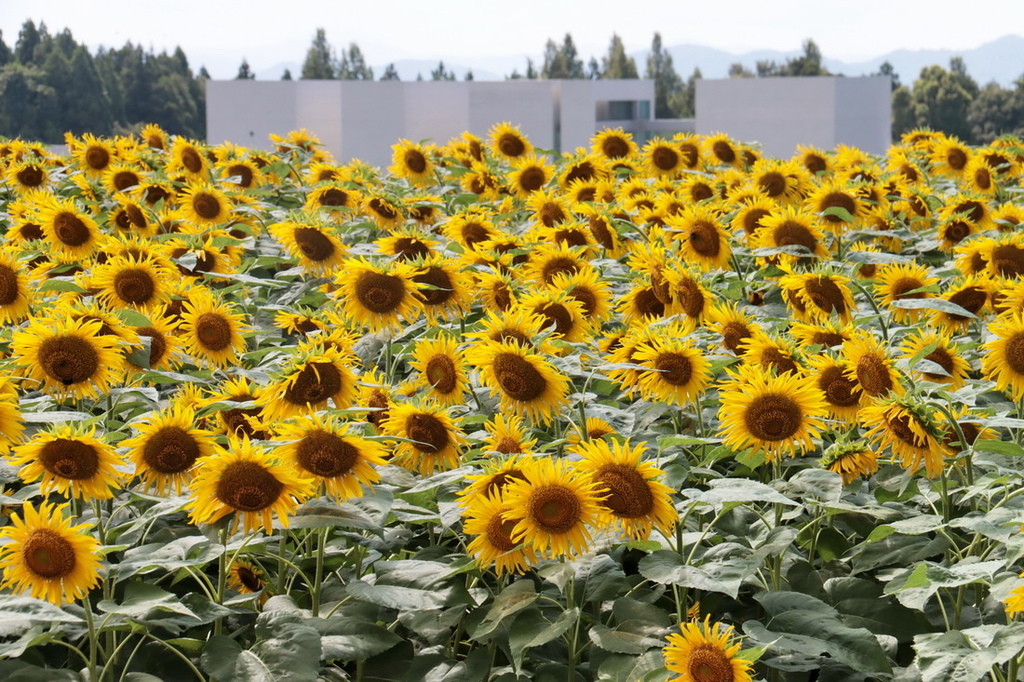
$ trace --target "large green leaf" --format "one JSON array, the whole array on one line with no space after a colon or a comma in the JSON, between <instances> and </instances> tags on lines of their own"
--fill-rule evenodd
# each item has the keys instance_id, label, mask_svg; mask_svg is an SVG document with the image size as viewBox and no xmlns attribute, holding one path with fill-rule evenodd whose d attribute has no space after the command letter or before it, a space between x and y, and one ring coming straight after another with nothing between
<instances>
[{"instance_id":1,"label":"large green leaf","mask_svg":"<svg viewBox=\"0 0 1024 682\"><path fill-rule=\"evenodd\" d=\"M124 616L134 620L144 621L151 617L157 617L162 612L188 616L198 623L201 619L193 611L183 604L179 597L156 586L139 582L129 582L125 588L124 598L119 603L108 600L102 600L97 605L98 609L105 612Z\"/></svg>"},{"instance_id":2,"label":"large green leaf","mask_svg":"<svg viewBox=\"0 0 1024 682\"><path fill-rule=\"evenodd\" d=\"M319 670L322 651L321 638L319 632L309 624L301 621L284 624L276 628L274 636L259 642L248 652L243 652L236 663L236 673L253 671L260 675L265 670L275 682L304 682L315 679ZM258 666L253 658L258 660ZM245 654L251 654L251 658Z\"/></svg>"},{"instance_id":3,"label":"large green leaf","mask_svg":"<svg viewBox=\"0 0 1024 682\"><path fill-rule=\"evenodd\" d=\"M723 593L735 599L744 580L755 573L761 564L761 560L748 554L737 553L732 556L704 562L700 565L686 565L678 553L666 549L651 554L641 560L639 566L640 573L649 580L663 584L672 584L700 590Z\"/></svg>"},{"instance_id":4,"label":"large green leaf","mask_svg":"<svg viewBox=\"0 0 1024 682\"><path fill-rule=\"evenodd\" d=\"M353 598L400 611L410 611L436 609L442 608L451 592L451 588L428 590L392 585L373 585L364 581L357 580L351 582L347 587L348 592Z\"/></svg>"},{"instance_id":5,"label":"large green leaf","mask_svg":"<svg viewBox=\"0 0 1024 682\"><path fill-rule=\"evenodd\" d=\"M0 599L0 635L6 636L19 634L29 629L35 624L66 623L81 623L82 619L47 602L26 596L2 595Z\"/></svg>"},{"instance_id":6,"label":"large green leaf","mask_svg":"<svg viewBox=\"0 0 1024 682\"><path fill-rule=\"evenodd\" d=\"M219 635L211 638L204 648L200 658L201 667L219 682L235 682L235 663L242 651L241 645L232 638L224 635Z\"/></svg>"},{"instance_id":7,"label":"large green leaf","mask_svg":"<svg viewBox=\"0 0 1024 682\"><path fill-rule=\"evenodd\" d=\"M503 624L507 625L511 624L510 618L528 607L539 598L532 581L528 579L520 579L504 589L498 595L482 620L476 625L468 630L471 637L478 640L487 637Z\"/></svg>"},{"instance_id":8,"label":"large green leaf","mask_svg":"<svg viewBox=\"0 0 1024 682\"><path fill-rule=\"evenodd\" d=\"M610 628L599 623L592 626L588 633L591 640L595 645L606 651L617 653L640 655L653 648L660 648L665 645L663 629L640 621L625 621L614 629Z\"/></svg>"},{"instance_id":9,"label":"large green leaf","mask_svg":"<svg viewBox=\"0 0 1024 682\"><path fill-rule=\"evenodd\" d=\"M723 478L710 481L708 490L684 489L681 493L693 502L711 505L716 510L721 510L725 504L744 504L754 502L774 503L795 506L799 504L783 495L773 488L757 481L743 478Z\"/></svg>"},{"instance_id":10,"label":"large green leaf","mask_svg":"<svg viewBox=\"0 0 1024 682\"><path fill-rule=\"evenodd\" d=\"M1024 651L1024 623L1014 622L1007 625L985 625L961 631L922 634L916 637L914 647L917 653L917 663L925 680L954 680L958 682L976 682L985 678L993 666L1004 664Z\"/></svg>"},{"instance_id":11,"label":"large green leaf","mask_svg":"<svg viewBox=\"0 0 1024 682\"><path fill-rule=\"evenodd\" d=\"M517 671L521 670L523 657L527 650L547 643L561 636L568 631L579 617L579 609L574 608L561 612L553 622L548 620L539 609L532 608L525 611L516 618L510 629L509 636L509 645L513 658L513 663Z\"/></svg>"},{"instance_id":12,"label":"large green leaf","mask_svg":"<svg viewBox=\"0 0 1024 682\"><path fill-rule=\"evenodd\" d=\"M901 604L913 609L922 610L928 599L941 588L955 587L981 581L990 581L995 573L1004 567L1005 562L1001 560L979 561L968 559L949 567L931 562L922 562L912 568L908 568L898 571L885 587L885 594L894 594Z\"/></svg>"}]
</instances>

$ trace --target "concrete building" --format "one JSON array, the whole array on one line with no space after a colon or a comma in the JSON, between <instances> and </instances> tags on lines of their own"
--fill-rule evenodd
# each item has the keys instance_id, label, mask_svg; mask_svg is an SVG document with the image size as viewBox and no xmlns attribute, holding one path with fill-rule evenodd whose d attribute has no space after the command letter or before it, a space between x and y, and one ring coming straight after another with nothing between
<instances>
[{"instance_id":1,"label":"concrete building","mask_svg":"<svg viewBox=\"0 0 1024 682\"><path fill-rule=\"evenodd\" d=\"M721 79L696 81L695 105L696 111L696 132L700 134L725 133L738 140L760 143L765 156L787 158L793 155L797 145L814 146L828 150L839 144L855 146L870 153L884 154L891 142L891 82L888 76L871 77L793 77Z\"/></svg>"},{"instance_id":2,"label":"concrete building","mask_svg":"<svg viewBox=\"0 0 1024 682\"><path fill-rule=\"evenodd\" d=\"M494 124L507 121L519 126L536 147L566 152L588 144L594 133L606 127L621 127L641 140L651 136L647 128L653 112L654 81L635 80L521 80L499 81L350 81L322 80L272 81L236 80L206 82L207 140L214 145L226 141L254 148L269 148L268 135L304 128L314 133L340 162L355 158L384 167L391 163L391 146L401 138L442 144L466 130L484 138Z\"/></svg>"}]
</instances>

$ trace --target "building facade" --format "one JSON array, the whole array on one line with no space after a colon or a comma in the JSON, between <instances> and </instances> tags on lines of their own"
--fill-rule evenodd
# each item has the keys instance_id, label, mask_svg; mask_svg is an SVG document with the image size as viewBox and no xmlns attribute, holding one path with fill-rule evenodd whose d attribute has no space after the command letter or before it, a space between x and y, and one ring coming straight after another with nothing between
<instances>
[{"instance_id":1,"label":"building facade","mask_svg":"<svg viewBox=\"0 0 1024 682\"><path fill-rule=\"evenodd\" d=\"M397 81L352 81L328 80L266 81L244 80L206 81L207 138L210 143L230 142L254 148L269 148L268 135L304 128L316 135L337 160L344 162L354 157L381 167L390 164L391 146L401 138L442 144L466 131L485 137L493 125L507 121L517 125L537 148L569 152L588 145L594 133L606 127L620 127L642 139L648 137L654 97L653 80L626 80Z\"/></svg>"}]
</instances>

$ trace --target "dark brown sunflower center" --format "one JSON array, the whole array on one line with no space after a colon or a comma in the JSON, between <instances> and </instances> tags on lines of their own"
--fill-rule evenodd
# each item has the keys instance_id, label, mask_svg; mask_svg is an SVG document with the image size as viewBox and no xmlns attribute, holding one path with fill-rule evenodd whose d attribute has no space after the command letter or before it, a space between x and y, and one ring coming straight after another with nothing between
<instances>
[{"instance_id":1,"label":"dark brown sunflower center","mask_svg":"<svg viewBox=\"0 0 1024 682\"><path fill-rule=\"evenodd\" d=\"M769 347L762 350L761 361L761 366L766 369L773 368L777 375L797 372L798 366L791 356L774 347Z\"/></svg>"},{"instance_id":2,"label":"dark brown sunflower center","mask_svg":"<svg viewBox=\"0 0 1024 682\"><path fill-rule=\"evenodd\" d=\"M1024 332L1018 332L1007 340L1004 347L1004 360L1013 372L1018 375L1024 375Z\"/></svg>"},{"instance_id":3,"label":"dark brown sunflower center","mask_svg":"<svg viewBox=\"0 0 1024 682\"><path fill-rule=\"evenodd\" d=\"M651 161L655 167L663 171L670 171L676 169L680 162L679 155L674 149L666 146L659 146L653 150L651 157Z\"/></svg>"},{"instance_id":4,"label":"dark brown sunflower center","mask_svg":"<svg viewBox=\"0 0 1024 682\"><path fill-rule=\"evenodd\" d=\"M602 141L601 148L604 155L611 159L618 159L628 156L630 151L630 147L627 141L620 137L612 135L607 137Z\"/></svg>"},{"instance_id":5,"label":"dark brown sunflower center","mask_svg":"<svg viewBox=\"0 0 1024 682\"><path fill-rule=\"evenodd\" d=\"M88 166L94 170L104 170L109 164L111 159L110 154L105 148L98 146L90 146L86 151L84 157Z\"/></svg>"},{"instance_id":6,"label":"dark brown sunflower center","mask_svg":"<svg viewBox=\"0 0 1024 682\"><path fill-rule=\"evenodd\" d=\"M565 336L571 333L575 326L575 321L569 309L565 306L559 303L553 302L543 304L535 311L545 318L546 322L545 326L553 326L556 333Z\"/></svg>"},{"instance_id":7,"label":"dark brown sunflower center","mask_svg":"<svg viewBox=\"0 0 1024 682\"><path fill-rule=\"evenodd\" d=\"M689 237L689 242L691 246L699 255L711 258L715 257L719 254L721 247L721 236L717 227L710 223L703 221L697 221L691 225Z\"/></svg>"},{"instance_id":8,"label":"dark brown sunflower center","mask_svg":"<svg viewBox=\"0 0 1024 682\"><path fill-rule=\"evenodd\" d=\"M75 336L59 336L45 339L39 348L38 355L39 363L47 375L66 386L89 380L100 369L99 356L95 348L85 339Z\"/></svg>"},{"instance_id":9,"label":"dark brown sunflower center","mask_svg":"<svg viewBox=\"0 0 1024 682\"><path fill-rule=\"evenodd\" d=\"M237 461L229 465L221 474L216 486L216 496L223 503L238 511L253 512L261 511L276 503L284 489L284 485L268 470L257 462L247 461Z\"/></svg>"},{"instance_id":10,"label":"dark brown sunflower center","mask_svg":"<svg viewBox=\"0 0 1024 682\"><path fill-rule=\"evenodd\" d=\"M449 274L440 266L430 266L423 271L413 276L411 280L422 285L427 285L419 290L419 294L426 305L433 306L441 305L448 301L454 293L452 280Z\"/></svg>"},{"instance_id":11,"label":"dark brown sunflower center","mask_svg":"<svg viewBox=\"0 0 1024 682\"><path fill-rule=\"evenodd\" d=\"M827 164L824 158L816 154L811 153L804 156L802 160L804 166L810 173L815 174L827 170Z\"/></svg>"},{"instance_id":12,"label":"dark brown sunflower center","mask_svg":"<svg viewBox=\"0 0 1024 682\"><path fill-rule=\"evenodd\" d=\"M347 193L342 190L335 188L329 188L320 194L318 199L320 206L333 207L342 207L347 206L349 198Z\"/></svg>"},{"instance_id":13,"label":"dark brown sunflower center","mask_svg":"<svg viewBox=\"0 0 1024 682\"><path fill-rule=\"evenodd\" d=\"M323 402L337 395L342 389L342 374L335 365L329 362L309 362L290 383L284 393L284 399L293 405L308 406Z\"/></svg>"},{"instance_id":14,"label":"dark brown sunflower center","mask_svg":"<svg viewBox=\"0 0 1024 682\"><path fill-rule=\"evenodd\" d=\"M399 237L393 243L393 250L396 256L401 260L415 260L415 259L428 256L430 252L428 246L420 240L410 237Z\"/></svg>"},{"instance_id":15,"label":"dark brown sunflower center","mask_svg":"<svg viewBox=\"0 0 1024 682\"><path fill-rule=\"evenodd\" d=\"M846 376L841 366L832 365L825 368L818 377L817 384L819 389L823 392L828 403L836 407L851 407L859 403L862 393L857 384Z\"/></svg>"},{"instance_id":16,"label":"dark brown sunflower center","mask_svg":"<svg viewBox=\"0 0 1024 682\"><path fill-rule=\"evenodd\" d=\"M165 201L171 197L171 193L165 188L153 185L145 189L144 198L145 202L151 206L162 200Z\"/></svg>"},{"instance_id":17,"label":"dark brown sunflower center","mask_svg":"<svg viewBox=\"0 0 1024 682\"><path fill-rule=\"evenodd\" d=\"M430 358L425 367L425 374L428 381L434 388L438 392L444 395L448 394L455 390L458 382L458 376L455 364L450 356L441 354Z\"/></svg>"},{"instance_id":18,"label":"dark brown sunflower center","mask_svg":"<svg viewBox=\"0 0 1024 682\"><path fill-rule=\"evenodd\" d=\"M992 186L992 179L990 171L987 167L981 167L976 170L974 174L974 181L976 186L983 191L990 189Z\"/></svg>"},{"instance_id":19,"label":"dark brown sunflower center","mask_svg":"<svg viewBox=\"0 0 1024 682\"><path fill-rule=\"evenodd\" d=\"M14 270L6 265L0 264L0 306L7 306L13 303L17 300L20 290L18 283L17 274Z\"/></svg>"},{"instance_id":20,"label":"dark brown sunflower center","mask_svg":"<svg viewBox=\"0 0 1024 682\"><path fill-rule=\"evenodd\" d=\"M695 647L690 653L687 663L687 670L693 682L733 682L734 676L732 664L729 657L718 647L705 644L701 644Z\"/></svg>"},{"instance_id":21,"label":"dark brown sunflower center","mask_svg":"<svg viewBox=\"0 0 1024 682\"><path fill-rule=\"evenodd\" d=\"M222 207L220 200L214 195L204 192L197 192L192 197L191 203L194 211L202 218L207 220L211 220L221 215Z\"/></svg>"},{"instance_id":22,"label":"dark brown sunflower center","mask_svg":"<svg viewBox=\"0 0 1024 682\"><path fill-rule=\"evenodd\" d=\"M293 237L303 256L312 261L319 262L329 259L336 252L332 241L318 229L310 227L297 227L293 232Z\"/></svg>"},{"instance_id":23,"label":"dark brown sunflower center","mask_svg":"<svg viewBox=\"0 0 1024 682\"><path fill-rule=\"evenodd\" d=\"M54 231L58 240L65 245L72 247L77 247L82 245L90 240L91 234L88 226L74 212L64 211L57 214L54 220Z\"/></svg>"},{"instance_id":24,"label":"dark brown sunflower center","mask_svg":"<svg viewBox=\"0 0 1024 682\"><path fill-rule=\"evenodd\" d=\"M484 494L489 496L496 492L499 493L511 482L515 480L527 480L521 471L516 468L497 473L488 481L484 488Z\"/></svg>"},{"instance_id":25,"label":"dark brown sunflower center","mask_svg":"<svg viewBox=\"0 0 1024 682\"><path fill-rule=\"evenodd\" d=\"M948 300L953 303L963 308L972 314L977 314L984 306L988 299L988 293L984 288L977 286L971 286L963 289L950 296ZM970 319L966 316L955 313L947 313L948 317L957 321L964 321Z\"/></svg>"},{"instance_id":26,"label":"dark brown sunflower center","mask_svg":"<svg viewBox=\"0 0 1024 682\"><path fill-rule=\"evenodd\" d=\"M582 508L578 496L568 487L557 484L550 484L541 486L534 490L529 499L529 514L535 522L545 533L564 534L578 527L582 514Z\"/></svg>"},{"instance_id":27,"label":"dark brown sunflower center","mask_svg":"<svg viewBox=\"0 0 1024 682\"><path fill-rule=\"evenodd\" d=\"M34 165L29 165L19 170L15 175L19 184L25 187L38 187L42 185L44 181L45 175L44 171L38 166Z\"/></svg>"},{"instance_id":28,"label":"dark brown sunflower center","mask_svg":"<svg viewBox=\"0 0 1024 682\"><path fill-rule=\"evenodd\" d=\"M495 377L504 393L515 400L523 402L530 402L541 397L547 388L548 382L542 374L529 360L515 353L500 353L493 359L493 369Z\"/></svg>"},{"instance_id":29,"label":"dark brown sunflower center","mask_svg":"<svg viewBox=\"0 0 1024 682\"><path fill-rule=\"evenodd\" d=\"M653 288L651 287L645 287L635 292L633 298L633 302L636 310L641 316L662 317L665 311L665 304L659 300Z\"/></svg>"},{"instance_id":30,"label":"dark brown sunflower center","mask_svg":"<svg viewBox=\"0 0 1024 682\"><path fill-rule=\"evenodd\" d=\"M517 157L525 153L526 149L525 143L521 138L514 134L510 133L504 133L499 137L497 145L502 154L508 157Z\"/></svg>"},{"instance_id":31,"label":"dark brown sunflower center","mask_svg":"<svg viewBox=\"0 0 1024 682\"><path fill-rule=\"evenodd\" d=\"M742 220L742 226L745 233L749 235L753 234L756 230L762 227L761 220L770 215L770 211L760 208L752 208L745 213Z\"/></svg>"},{"instance_id":32,"label":"dark brown sunflower center","mask_svg":"<svg viewBox=\"0 0 1024 682\"><path fill-rule=\"evenodd\" d=\"M705 297L697 283L693 280L689 279L684 279L679 282L674 290L674 296L685 314L690 317L696 319L702 314L706 303Z\"/></svg>"},{"instance_id":33,"label":"dark brown sunflower center","mask_svg":"<svg viewBox=\"0 0 1024 682\"><path fill-rule=\"evenodd\" d=\"M388 412L389 402L387 397L382 391L374 389L367 399L367 406L375 409L367 413L367 421L376 426L388 418Z\"/></svg>"},{"instance_id":34,"label":"dark brown sunflower center","mask_svg":"<svg viewBox=\"0 0 1024 682\"><path fill-rule=\"evenodd\" d=\"M317 476L328 478L338 477L349 473L359 460L359 449L344 439L328 431L310 431L298 443L296 449L296 458L301 468Z\"/></svg>"},{"instance_id":35,"label":"dark brown sunflower center","mask_svg":"<svg viewBox=\"0 0 1024 682\"><path fill-rule=\"evenodd\" d=\"M49 528L35 528L29 534L22 545L21 554L24 565L35 577L47 580L52 580L70 576L76 565L76 558L74 546L59 533Z\"/></svg>"},{"instance_id":36,"label":"dark brown sunflower center","mask_svg":"<svg viewBox=\"0 0 1024 682\"><path fill-rule=\"evenodd\" d=\"M589 218L589 226L591 233L599 244L606 249L610 249L614 248L614 239L607 222L599 216Z\"/></svg>"},{"instance_id":37,"label":"dark brown sunflower center","mask_svg":"<svg viewBox=\"0 0 1024 682\"><path fill-rule=\"evenodd\" d=\"M955 365L952 357L946 349L940 346L923 358L942 367L949 376L936 373L923 372L924 376L933 381L947 381L955 375Z\"/></svg>"},{"instance_id":38,"label":"dark brown sunflower center","mask_svg":"<svg viewBox=\"0 0 1024 682\"><path fill-rule=\"evenodd\" d=\"M596 171L593 165L587 161L583 161L572 166L566 176L565 180L566 184L579 180L585 182L596 178Z\"/></svg>"},{"instance_id":39,"label":"dark brown sunflower center","mask_svg":"<svg viewBox=\"0 0 1024 682\"><path fill-rule=\"evenodd\" d=\"M547 180L547 176L545 172L542 168L535 166L526 167L519 175L518 180L520 188L527 192L532 192L538 190L546 184Z\"/></svg>"},{"instance_id":40,"label":"dark brown sunflower center","mask_svg":"<svg viewBox=\"0 0 1024 682\"><path fill-rule=\"evenodd\" d=\"M607 464L594 474L594 479L607 490L608 494L600 503L616 516L622 518L638 518L650 514L654 507L654 497L647 482L636 469L622 464Z\"/></svg>"},{"instance_id":41,"label":"dark brown sunflower center","mask_svg":"<svg viewBox=\"0 0 1024 682\"><path fill-rule=\"evenodd\" d=\"M210 351L216 352L224 350L231 345L232 335L232 328L228 320L223 316L214 312L207 312L200 315L195 324L195 334L201 346Z\"/></svg>"},{"instance_id":42,"label":"dark brown sunflower center","mask_svg":"<svg viewBox=\"0 0 1024 682\"><path fill-rule=\"evenodd\" d=\"M151 435L147 440L143 448L142 459L151 469L161 474L170 475L184 472L192 467L200 455L200 448L195 438L184 428L172 425L165 426Z\"/></svg>"},{"instance_id":43,"label":"dark brown sunflower center","mask_svg":"<svg viewBox=\"0 0 1024 682\"><path fill-rule=\"evenodd\" d=\"M538 212L542 223L548 227L552 227L556 224L562 222L566 219L566 215L561 205L556 202L545 202Z\"/></svg>"},{"instance_id":44,"label":"dark brown sunflower center","mask_svg":"<svg viewBox=\"0 0 1024 682\"><path fill-rule=\"evenodd\" d=\"M893 388L893 382L888 367L882 358L872 353L866 353L859 360L856 367L856 373L858 381L864 392L873 397L879 397L888 394Z\"/></svg>"},{"instance_id":45,"label":"dark brown sunflower center","mask_svg":"<svg viewBox=\"0 0 1024 682\"><path fill-rule=\"evenodd\" d=\"M803 419L803 413L799 406L791 397L781 394L768 393L757 397L749 403L744 413L744 422L748 433L755 438L762 441L777 442L790 438L800 429Z\"/></svg>"},{"instance_id":46,"label":"dark brown sunflower center","mask_svg":"<svg viewBox=\"0 0 1024 682\"><path fill-rule=\"evenodd\" d=\"M406 423L406 432L409 439L417 441L416 448L427 454L435 454L446 448L450 441L450 436L442 421L433 415L422 413L415 413L408 417Z\"/></svg>"},{"instance_id":47,"label":"dark brown sunflower center","mask_svg":"<svg viewBox=\"0 0 1024 682\"><path fill-rule=\"evenodd\" d=\"M943 229L943 236L945 240L955 244L960 242L971 233L971 227L969 223L961 220L953 220Z\"/></svg>"},{"instance_id":48,"label":"dark brown sunflower center","mask_svg":"<svg viewBox=\"0 0 1024 682\"><path fill-rule=\"evenodd\" d=\"M406 291L404 282L401 277L368 271L361 274L356 281L354 288L356 297L361 305L372 312L378 314L386 314L395 311L404 300Z\"/></svg>"},{"instance_id":49,"label":"dark brown sunflower center","mask_svg":"<svg viewBox=\"0 0 1024 682\"><path fill-rule=\"evenodd\" d=\"M131 171L124 170L116 172L112 179L112 183L117 191L123 191L131 187L139 185L141 181L138 175Z\"/></svg>"},{"instance_id":50,"label":"dark brown sunflower center","mask_svg":"<svg viewBox=\"0 0 1024 682\"><path fill-rule=\"evenodd\" d=\"M404 162L409 171L415 174L422 174L427 169L428 165L426 157L420 151L413 149L407 149L404 154Z\"/></svg>"},{"instance_id":51,"label":"dark brown sunflower center","mask_svg":"<svg viewBox=\"0 0 1024 682\"><path fill-rule=\"evenodd\" d=\"M775 229L774 234L774 241L779 247L797 245L802 246L809 251L814 252L818 245L817 239L810 229L798 222L790 220L784 222Z\"/></svg>"},{"instance_id":52,"label":"dark brown sunflower center","mask_svg":"<svg viewBox=\"0 0 1024 682\"><path fill-rule=\"evenodd\" d=\"M516 547L516 543L511 539L511 534L517 523L515 520L504 520L500 514L495 514L488 523L485 533L489 545L499 552L504 553L512 550Z\"/></svg>"},{"instance_id":53,"label":"dark brown sunflower center","mask_svg":"<svg viewBox=\"0 0 1024 682\"><path fill-rule=\"evenodd\" d=\"M235 569L235 574L238 580L245 588L251 592L256 592L263 589L264 585L259 576L250 567L236 564Z\"/></svg>"},{"instance_id":54,"label":"dark brown sunflower center","mask_svg":"<svg viewBox=\"0 0 1024 682\"><path fill-rule=\"evenodd\" d=\"M519 440L510 436L504 436L495 444L494 449L499 452L505 454L513 454L522 452L522 446Z\"/></svg>"},{"instance_id":55,"label":"dark brown sunflower center","mask_svg":"<svg viewBox=\"0 0 1024 682\"><path fill-rule=\"evenodd\" d=\"M827 313L835 312L840 315L846 314L847 306L842 290L837 283L828 277L821 276L806 280L804 286L806 292L817 307Z\"/></svg>"},{"instance_id":56,"label":"dark brown sunflower center","mask_svg":"<svg viewBox=\"0 0 1024 682\"><path fill-rule=\"evenodd\" d=\"M954 147L947 152L946 153L946 161L953 170L963 170L967 163L967 154L961 149Z\"/></svg>"},{"instance_id":57,"label":"dark brown sunflower center","mask_svg":"<svg viewBox=\"0 0 1024 682\"><path fill-rule=\"evenodd\" d=\"M542 266L541 271L542 277L545 283L550 284L557 275L564 273L570 275L576 273L579 268L578 262L573 258L562 256L555 256L545 261Z\"/></svg>"},{"instance_id":58,"label":"dark brown sunflower center","mask_svg":"<svg viewBox=\"0 0 1024 682\"><path fill-rule=\"evenodd\" d=\"M696 202L700 202L715 196L714 188L705 183L699 182L692 185L689 190L691 198Z\"/></svg>"},{"instance_id":59,"label":"dark brown sunflower center","mask_svg":"<svg viewBox=\"0 0 1024 682\"><path fill-rule=\"evenodd\" d=\"M919 299L924 298L928 295L924 292L906 293L923 287L924 283L917 279L913 278L902 278L892 283L890 288L894 299Z\"/></svg>"},{"instance_id":60,"label":"dark brown sunflower center","mask_svg":"<svg viewBox=\"0 0 1024 682\"><path fill-rule=\"evenodd\" d=\"M765 173L757 179L758 186L771 198L776 198L784 194L787 188L787 182L785 176L778 172L770 171Z\"/></svg>"},{"instance_id":61,"label":"dark brown sunflower center","mask_svg":"<svg viewBox=\"0 0 1024 682\"><path fill-rule=\"evenodd\" d=\"M699 160L699 148L693 143L686 142L679 145L679 152L684 165L688 168L694 168L697 164Z\"/></svg>"},{"instance_id":62,"label":"dark brown sunflower center","mask_svg":"<svg viewBox=\"0 0 1024 682\"><path fill-rule=\"evenodd\" d=\"M204 166L202 158L197 152L197 151L191 148L185 148L181 154L181 164L191 173L196 174L201 172Z\"/></svg>"},{"instance_id":63,"label":"dark brown sunflower center","mask_svg":"<svg viewBox=\"0 0 1024 682\"><path fill-rule=\"evenodd\" d=\"M654 367L659 373L660 380L675 386L686 386L693 376L693 365L690 359L684 354L672 352L663 352L658 354L654 360Z\"/></svg>"},{"instance_id":64,"label":"dark brown sunflower center","mask_svg":"<svg viewBox=\"0 0 1024 682\"><path fill-rule=\"evenodd\" d=\"M844 210L852 216L856 215L856 204L853 198L842 192L831 192L823 197L819 204L819 211L824 212L831 208L840 208ZM844 218L833 214L827 214L822 216L827 222L834 223L844 222Z\"/></svg>"},{"instance_id":65,"label":"dark brown sunflower center","mask_svg":"<svg viewBox=\"0 0 1024 682\"><path fill-rule=\"evenodd\" d=\"M45 443L40 450L39 460L43 467L50 473L65 479L74 480L86 480L95 476L99 469L100 463L99 455L93 445L74 439L59 438Z\"/></svg>"},{"instance_id":66,"label":"dark brown sunflower center","mask_svg":"<svg viewBox=\"0 0 1024 682\"><path fill-rule=\"evenodd\" d=\"M813 344L821 345L825 348L829 348L843 345L847 339L840 333L825 331L815 331L812 335L811 340Z\"/></svg>"},{"instance_id":67,"label":"dark brown sunflower center","mask_svg":"<svg viewBox=\"0 0 1024 682\"><path fill-rule=\"evenodd\" d=\"M146 228L147 224L145 217L139 207L133 204L128 204L117 215L116 219L117 225L123 229L139 228L138 229Z\"/></svg>"},{"instance_id":68,"label":"dark brown sunflower center","mask_svg":"<svg viewBox=\"0 0 1024 682\"><path fill-rule=\"evenodd\" d=\"M38 224L32 223L23 223L18 229L20 236L24 239L28 241L42 239L44 236L42 229Z\"/></svg>"},{"instance_id":69,"label":"dark brown sunflower center","mask_svg":"<svg viewBox=\"0 0 1024 682\"><path fill-rule=\"evenodd\" d=\"M588 316L592 316L597 308L598 302L596 294L589 288L585 286L576 286L567 293L570 297L580 302L583 307L584 314Z\"/></svg>"},{"instance_id":70,"label":"dark brown sunflower center","mask_svg":"<svg viewBox=\"0 0 1024 682\"><path fill-rule=\"evenodd\" d=\"M901 412L886 415L885 420L891 432L898 438L905 443L915 448L922 448L926 446L928 441L925 437L918 435L910 425L912 419L917 422L911 415Z\"/></svg>"},{"instance_id":71,"label":"dark brown sunflower center","mask_svg":"<svg viewBox=\"0 0 1024 682\"><path fill-rule=\"evenodd\" d=\"M156 285L150 273L142 268L129 268L116 273L113 279L113 288L118 298L130 304L139 305L150 302L156 292Z\"/></svg>"},{"instance_id":72,"label":"dark brown sunflower center","mask_svg":"<svg viewBox=\"0 0 1024 682\"><path fill-rule=\"evenodd\" d=\"M712 147L713 154L721 161L726 164L732 164L736 159L736 153L732 146L728 144L728 142L721 140L716 140Z\"/></svg>"},{"instance_id":73,"label":"dark brown sunflower center","mask_svg":"<svg viewBox=\"0 0 1024 682\"><path fill-rule=\"evenodd\" d=\"M745 325L739 322L732 321L724 324L721 333L723 337L723 342L728 349L738 355L742 355L745 351L745 346L742 345L744 341L752 337L750 329Z\"/></svg>"},{"instance_id":74,"label":"dark brown sunflower center","mask_svg":"<svg viewBox=\"0 0 1024 682\"><path fill-rule=\"evenodd\" d=\"M995 247L992 251L992 262L995 268L1000 275L1006 277L1021 277L1024 273L1024 249L1012 244L1003 244Z\"/></svg>"}]
</instances>

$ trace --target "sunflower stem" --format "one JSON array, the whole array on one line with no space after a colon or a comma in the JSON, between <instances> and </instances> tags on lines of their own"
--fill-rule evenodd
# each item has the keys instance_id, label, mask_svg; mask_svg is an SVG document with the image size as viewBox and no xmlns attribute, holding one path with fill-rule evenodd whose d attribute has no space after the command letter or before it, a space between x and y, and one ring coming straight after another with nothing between
<instances>
[{"instance_id":1,"label":"sunflower stem","mask_svg":"<svg viewBox=\"0 0 1024 682\"><path fill-rule=\"evenodd\" d=\"M216 604L223 606L226 588L226 576L228 569L228 558L227 551L228 531L227 527L221 529L220 534L220 539L222 547L222 551L218 558L218 571L216 597ZM218 617L214 623L214 635L217 636L222 633L222 617Z\"/></svg>"},{"instance_id":2,"label":"sunflower stem","mask_svg":"<svg viewBox=\"0 0 1024 682\"><path fill-rule=\"evenodd\" d=\"M88 667L89 678L91 682L99 682L96 673L98 650L99 646L98 637L98 633L95 626L90 598L87 595L83 601L89 646Z\"/></svg>"},{"instance_id":3,"label":"sunflower stem","mask_svg":"<svg viewBox=\"0 0 1024 682\"><path fill-rule=\"evenodd\" d=\"M884 341L888 342L889 340L888 326L882 313L871 294L866 290L862 284L854 279L850 280L853 285L863 293L867 301L874 311L879 322Z\"/></svg>"},{"instance_id":4,"label":"sunflower stem","mask_svg":"<svg viewBox=\"0 0 1024 682\"><path fill-rule=\"evenodd\" d=\"M940 477L940 489L942 508L942 514L944 522L947 523L951 520L951 512L949 498L948 479L946 469L943 467Z\"/></svg>"},{"instance_id":5,"label":"sunflower stem","mask_svg":"<svg viewBox=\"0 0 1024 682\"><path fill-rule=\"evenodd\" d=\"M324 557L326 546L327 535L329 529L325 527L317 530L317 545L315 559L315 574L314 583L311 587L311 614L314 618L319 617L321 589L323 579Z\"/></svg>"}]
</instances>

